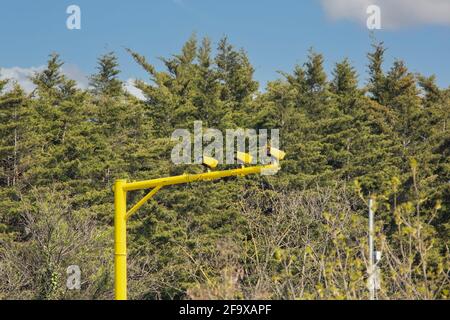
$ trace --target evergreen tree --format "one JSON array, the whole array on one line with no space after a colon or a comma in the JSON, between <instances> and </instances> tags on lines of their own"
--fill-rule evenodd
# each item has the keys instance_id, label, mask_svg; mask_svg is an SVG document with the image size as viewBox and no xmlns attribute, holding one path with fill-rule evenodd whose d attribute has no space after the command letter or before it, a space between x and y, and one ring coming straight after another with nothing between
<instances>
[{"instance_id":1,"label":"evergreen tree","mask_svg":"<svg viewBox=\"0 0 450 320\"><path fill-rule=\"evenodd\" d=\"M425 120L422 116L423 114L420 108L420 100L414 75L408 71L405 65L402 61L395 61L391 69L385 79L385 104L393 111L396 116L396 130L400 136L401 142L404 148L414 147L418 142L422 126Z\"/></svg>"},{"instance_id":2,"label":"evergreen tree","mask_svg":"<svg viewBox=\"0 0 450 320\"><path fill-rule=\"evenodd\" d=\"M118 65L117 58L113 52L111 52L101 56L98 60L98 65L97 67L98 73L91 76L90 80L90 84L93 88L92 90L95 95L99 96L116 97L122 94L122 82L118 78L119 73L120 75L120 70L118 70Z\"/></svg>"},{"instance_id":3,"label":"evergreen tree","mask_svg":"<svg viewBox=\"0 0 450 320\"><path fill-rule=\"evenodd\" d=\"M192 63L196 53L194 43L196 41L194 35L183 48L181 54L168 59L162 58L168 72L163 71L159 72L152 65L147 62L146 58L133 51L129 50L135 61L147 71L154 85L150 85L142 81L137 81L136 86L141 89L146 98L146 107L151 114L156 127L156 131L160 137L168 137L176 127L183 128L187 127L197 119L199 111L193 103L192 99L195 88L193 83L196 68Z\"/></svg>"},{"instance_id":4,"label":"evergreen tree","mask_svg":"<svg viewBox=\"0 0 450 320\"><path fill-rule=\"evenodd\" d=\"M317 53L310 49L307 62L304 64L306 92L306 98L304 107L308 114L312 119L318 119L324 117L330 117L333 111L329 109L328 98L329 94L328 87L327 76L324 69L324 59L322 55Z\"/></svg>"},{"instance_id":5,"label":"evergreen tree","mask_svg":"<svg viewBox=\"0 0 450 320\"><path fill-rule=\"evenodd\" d=\"M333 74L334 77L330 86L332 92L338 95L350 95L355 94L358 88L358 81L356 71L350 63L348 59L344 59L344 60L336 65Z\"/></svg>"},{"instance_id":6,"label":"evergreen tree","mask_svg":"<svg viewBox=\"0 0 450 320\"><path fill-rule=\"evenodd\" d=\"M317 53L310 49L308 60L305 64L306 85L309 92L312 93L321 93L325 91L327 86L327 78L326 74L324 70L324 59L322 55Z\"/></svg>"},{"instance_id":7,"label":"evergreen tree","mask_svg":"<svg viewBox=\"0 0 450 320\"><path fill-rule=\"evenodd\" d=\"M27 97L22 89L15 83L11 91L3 92L9 81L0 81L0 180L0 240L5 235L18 230L18 202L20 199L20 185L25 168L23 160L24 156L27 152L24 135L26 128Z\"/></svg>"},{"instance_id":8,"label":"evergreen tree","mask_svg":"<svg viewBox=\"0 0 450 320\"><path fill-rule=\"evenodd\" d=\"M242 50L236 51L233 46L229 44L228 40L225 36L219 42L215 59L216 66L221 93L220 97L224 104L225 117L223 118L222 127L245 127L249 120L248 116L253 110L251 102L258 88L258 84L253 78L254 69L250 63L246 53Z\"/></svg>"},{"instance_id":9,"label":"evergreen tree","mask_svg":"<svg viewBox=\"0 0 450 320\"><path fill-rule=\"evenodd\" d=\"M20 144L22 139L22 134L23 128L22 123L22 118L24 111L24 105L26 102L25 92L17 85L10 91L4 94L2 92L8 82L6 81L0 81L0 133L2 138L0 148L0 160L2 171L1 184L5 186L14 186L18 183L20 176L20 158L23 150Z\"/></svg>"},{"instance_id":10,"label":"evergreen tree","mask_svg":"<svg viewBox=\"0 0 450 320\"><path fill-rule=\"evenodd\" d=\"M226 114L223 102L220 98L220 84L218 80L219 77L217 71L213 69L214 65L214 60L212 56L211 42L209 38L204 38L201 45L198 49L198 53L197 57L198 63L198 70L196 78L196 87L198 90L194 98L195 104L199 111L199 119L203 121L207 125L212 128L216 128L219 127L222 119Z\"/></svg>"},{"instance_id":11,"label":"evergreen tree","mask_svg":"<svg viewBox=\"0 0 450 320\"><path fill-rule=\"evenodd\" d=\"M427 77L420 75L418 77L418 83L421 88L422 88L424 95L423 105L427 106L430 104L432 104L440 102L442 95L441 91L437 85L436 82L436 76Z\"/></svg>"},{"instance_id":12,"label":"evergreen tree","mask_svg":"<svg viewBox=\"0 0 450 320\"><path fill-rule=\"evenodd\" d=\"M368 89L374 100L381 104L385 103L384 102L385 80L385 75L383 70L384 56L386 49L383 42L372 45L374 51L368 54L369 62L368 70L369 76L369 82Z\"/></svg>"},{"instance_id":13,"label":"evergreen tree","mask_svg":"<svg viewBox=\"0 0 450 320\"><path fill-rule=\"evenodd\" d=\"M54 53L49 56L46 69L41 72L36 73L31 79L36 86L36 91L41 98L47 97L47 95L49 99L54 99L60 96L62 87L65 81L65 76L61 72L61 68L64 64L57 53Z\"/></svg>"}]
</instances>

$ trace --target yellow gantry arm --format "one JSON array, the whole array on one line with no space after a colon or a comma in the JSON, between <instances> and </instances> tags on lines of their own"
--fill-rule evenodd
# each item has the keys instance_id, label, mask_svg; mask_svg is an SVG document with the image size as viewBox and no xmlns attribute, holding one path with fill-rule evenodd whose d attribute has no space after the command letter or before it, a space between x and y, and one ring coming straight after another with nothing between
<instances>
[{"instance_id":1,"label":"yellow gantry arm","mask_svg":"<svg viewBox=\"0 0 450 320\"><path fill-rule=\"evenodd\" d=\"M181 184L218 179L234 176L244 176L252 174L261 174L277 172L280 168L278 164L270 164L272 165L250 167L224 171L210 172L199 174L186 174L179 176L169 177L138 182L131 182L129 183L125 180L117 180L114 187L115 199L115 205L114 230L115 238L115 300L127 300L127 268L126 229L126 222L132 215L164 186ZM127 192L141 190L152 189L149 193L127 212Z\"/></svg>"},{"instance_id":2,"label":"yellow gantry arm","mask_svg":"<svg viewBox=\"0 0 450 320\"><path fill-rule=\"evenodd\" d=\"M213 180L234 176L244 176L252 174L259 174L264 173L265 170L270 171L278 171L280 167L277 163L265 166L258 166L231 170L211 172L204 173L191 175L189 174L178 176L163 178L145 181L127 183L123 186L125 191L134 191L138 190L154 188L158 186L165 186L181 184L190 183L198 181Z\"/></svg>"}]
</instances>

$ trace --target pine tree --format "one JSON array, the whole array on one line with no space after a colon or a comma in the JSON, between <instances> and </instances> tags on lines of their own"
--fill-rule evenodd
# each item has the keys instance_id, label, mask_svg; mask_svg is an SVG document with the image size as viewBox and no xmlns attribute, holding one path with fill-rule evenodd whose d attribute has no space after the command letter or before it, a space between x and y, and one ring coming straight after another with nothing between
<instances>
[{"instance_id":1,"label":"pine tree","mask_svg":"<svg viewBox=\"0 0 450 320\"><path fill-rule=\"evenodd\" d=\"M22 150L22 146L18 144L22 142L23 122L22 116L24 116L24 106L26 99L25 94L21 88L16 84L13 89L13 90L1 96L0 101L0 134L2 138L0 149L0 162L2 165L2 185L9 186L13 186L17 184L20 176L20 161ZM5 81L0 82L0 95L7 82Z\"/></svg>"},{"instance_id":2,"label":"pine tree","mask_svg":"<svg viewBox=\"0 0 450 320\"><path fill-rule=\"evenodd\" d=\"M33 131L27 134L26 139L29 146L29 152L26 157L25 162L34 164L26 171L27 183L37 186L47 184L54 180L63 183L75 182L78 178L82 179L83 161L90 156L87 145L89 145L92 151L95 147L90 140L90 130L94 125L94 121L88 121L89 113L88 94L77 88L75 81L67 78L60 70L63 64L58 55L53 54L48 61L47 68L33 76L33 80L36 85L37 96L32 102L32 107L28 121L33 124Z\"/></svg>"},{"instance_id":3,"label":"pine tree","mask_svg":"<svg viewBox=\"0 0 450 320\"><path fill-rule=\"evenodd\" d=\"M422 89L424 94L424 98L423 103L426 107L429 104L437 103L441 100L442 96L441 90L439 88L436 83L436 76L434 75L430 77L427 77L420 75L418 77L418 83L419 85Z\"/></svg>"},{"instance_id":4,"label":"pine tree","mask_svg":"<svg viewBox=\"0 0 450 320\"><path fill-rule=\"evenodd\" d=\"M419 75L418 81L423 93L422 100L423 111L427 122L423 130L428 139L423 145L421 152L430 153L429 162L426 164L432 172L428 174L436 179L426 192L432 207L438 202L441 207L435 224L436 228L442 236L444 242L448 242L449 238L450 222L450 190L448 182L450 181L450 162L449 158L450 142L450 129L448 124L450 119L450 115L448 111L450 104L450 91L441 89L437 85L435 76L427 77Z\"/></svg>"},{"instance_id":5,"label":"pine tree","mask_svg":"<svg viewBox=\"0 0 450 320\"><path fill-rule=\"evenodd\" d=\"M283 75L287 82L295 93L295 98L296 108L303 108L306 103L305 98L306 100L306 94L308 90L307 88L305 71L302 66L296 65L292 74L287 73L283 72L281 74Z\"/></svg>"},{"instance_id":6,"label":"pine tree","mask_svg":"<svg viewBox=\"0 0 450 320\"><path fill-rule=\"evenodd\" d=\"M196 56L196 49L195 38L193 35L190 40L185 44L180 55L176 55L169 59L161 58L168 71L157 71L154 66L148 63L146 58L130 50L129 51L137 63L147 71L154 85L150 85L142 81L137 81L136 86L142 91L146 98L146 107L151 114L156 127L156 131L160 137L169 137L175 128L186 128L197 119L199 112L192 99L195 88L193 83L195 78L196 68L192 63Z\"/></svg>"},{"instance_id":7,"label":"pine tree","mask_svg":"<svg viewBox=\"0 0 450 320\"><path fill-rule=\"evenodd\" d=\"M114 98L122 94L122 82L118 78L119 73L120 75L120 70L118 70L118 64L116 55L112 52L110 52L101 56L98 60L97 73L91 76L90 80L90 84L92 88L93 93L98 96L105 96Z\"/></svg>"},{"instance_id":8,"label":"pine tree","mask_svg":"<svg viewBox=\"0 0 450 320\"><path fill-rule=\"evenodd\" d=\"M25 167L23 160L24 156L27 151L24 134L27 127L26 124L27 100L24 92L17 84L13 84L13 89L7 92L3 92L9 81L0 81L0 240L7 234L19 230L17 224L20 186Z\"/></svg>"},{"instance_id":9,"label":"pine tree","mask_svg":"<svg viewBox=\"0 0 450 320\"><path fill-rule=\"evenodd\" d=\"M404 147L414 146L414 144L418 142L421 128L425 120L421 117L422 113L421 109L419 108L420 104L417 87L414 75L410 73L402 61L395 61L393 66L386 76L385 81L385 105L392 109L396 115L397 121L396 131L400 134L400 138Z\"/></svg>"},{"instance_id":10,"label":"pine tree","mask_svg":"<svg viewBox=\"0 0 450 320\"><path fill-rule=\"evenodd\" d=\"M249 117L253 110L251 102L258 88L258 84L253 78L254 69L250 63L247 54L242 50L236 51L234 47L229 42L225 36L218 44L217 53L215 60L221 93L220 97L224 104L225 117L222 122L222 126L235 127L246 127L246 123L250 122Z\"/></svg>"},{"instance_id":11,"label":"pine tree","mask_svg":"<svg viewBox=\"0 0 450 320\"><path fill-rule=\"evenodd\" d=\"M325 91L327 87L327 76L325 72L323 64L324 64L324 59L322 55L317 53L310 49L309 53L308 60L305 64L305 68L306 82L307 88L310 93L321 93Z\"/></svg>"},{"instance_id":12,"label":"pine tree","mask_svg":"<svg viewBox=\"0 0 450 320\"><path fill-rule=\"evenodd\" d=\"M46 69L41 72L36 73L32 78L33 83L37 86L36 91L41 98L43 98L47 96L54 99L59 97L61 93L62 86L65 80L65 76L61 72L61 68L64 64L57 53L54 53L49 56Z\"/></svg>"},{"instance_id":13,"label":"pine tree","mask_svg":"<svg viewBox=\"0 0 450 320\"><path fill-rule=\"evenodd\" d=\"M324 59L322 55L317 53L310 49L307 62L304 64L305 76L306 94L304 102L304 107L308 114L312 119L318 119L324 117L330 117L333 111L329 109L328 98L329 94L327 76L324 67Z\"/></svg>"},{"instance_id":14,"label":"pine tree","mask_svg":"<svg viewBox=\"0 0 450 320\"><path fill-rule=\"evenodd\" d=\"M282 111L283 116L282 137L283 145L287 152L291 155L284 165L285 172L292 175L288 180L296 186L309 186L315 183L322 183L326 181L332 167L329 163L324 149L325 145L322 140L322 135L328 124L327 120L333 115L329 113L324 120L322 117L330 107L327 101L328 93L326 75L323 66L323 57L311 50L307 61L303 67L296 66L292 75L283 73L288 83L269 86L268 95L274 98L278 110ZM272 111L273 116L280 116ZM277 99L281 99L281 106Z\"/></svg>"},{"instance_id":15,"label":"pine tree","mask_svg":"<svg viewBox=\"0 0 450 320\"><path fill-rule=\"evenodd\" d=\"M369 76L369 82L368 89L374 100L381 104L384 104L384 92L386 87L385 82L385 75L383 69L384 56L386 49L384 46L383 42L372 45L374 51L368 54L369 62L368 70Z\"/></svg>"},{"instance_id":16,"label":"pine tree","mask_svg":"<svg viewBox=\"0 0 450 320\"><path fill-rule=\"evenodd\" d=\"M345 59L341 62L336 64L335 68L333 71L333 75L334 77L331 83L330 88L332 92L338 95L351 95L356 93L358 86L358 81L356 71L350 63L348 59Z\"/></svg>"},{"instance_id":17,"label":"pine tree","mask_svg":"<svg viewBox=\"0 0 450 320\"><path fill-rule=\"evenodd\" d=\"M212 54L211 42L209 38L204 38L201 45L198 49L197 59L198 61L198 70L196 78L196 85L197 91L194 97L194 104L197 106L199 119L203 121L208 127L215 128L219 127L221 120L225 115L223 103L220 99L220 85L217 72L213 69L214 65Z\"/></svg>"}]
</instances>

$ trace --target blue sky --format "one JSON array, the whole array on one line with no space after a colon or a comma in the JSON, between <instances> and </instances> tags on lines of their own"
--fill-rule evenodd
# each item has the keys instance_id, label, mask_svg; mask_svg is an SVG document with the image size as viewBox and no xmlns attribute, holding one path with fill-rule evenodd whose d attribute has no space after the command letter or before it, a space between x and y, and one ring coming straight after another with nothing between
<instances>
[{"instance_id":1,"label":"blue sky","mask_svg":"<svg viewBox=\"0 0 450 320\"><path fill-rule=\"evenodd\" d=\"M45 64L48 54L57 51L67 64L65 71L81 82L84 75L94 73L97 57L104 52L115 51L119 58L123 79L138 78L146 80L146 75L132 60L123 48L128 47L146 56L150 61L160 67L157 57L175 54L194 31L198 37L209 36L215 44L222 36L227 35L235 46L246 50L256 70L255 76L263 88L266 82L278 78L277 70L290 72L296 63L304 63L309 47L324 54L328 72L332 69L334 63L346 57L350 59L359 72L362 81L366 79L366 54L370 48L370 33L365 24L367 17L361 8L368 0L221 0L130 0L126 1L104 0L42 0L38 1L26 0L4 1L0 6L0 66L3 74L18 74L10 71L20 69L25 74L27 70L34 70ZM450 0L373 0L372 3L380 3L382 10L382 22L386 27L375 32L376 38L385 42L389 50L387 54L387 68L395 58L404 58L411 71L437 75L439 84L446 88L450 83L450 11ZM73 3L81 8L82 30L68 30L66 26L66 8Z\"/></svg>"}]
</instances>

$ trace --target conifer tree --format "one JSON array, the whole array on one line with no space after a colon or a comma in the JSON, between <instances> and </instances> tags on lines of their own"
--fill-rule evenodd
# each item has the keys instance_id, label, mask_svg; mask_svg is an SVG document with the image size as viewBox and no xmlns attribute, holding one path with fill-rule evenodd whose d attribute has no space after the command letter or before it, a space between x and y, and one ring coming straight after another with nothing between
<instances>
[{"instance_id":1,"label":"conifer tree","mask_svg":"<svg viewBox=\"0 0 450 320\"><path fill-rule=\"evenodd\" d=\"M120 75L120 70L118 70L118 65L117 58L113 52L111 52L101 56L98 60L97 73L91 76L90 81L90 85L92 86L92 90L95 95L100 96L116 97L122 94L122 82L118 78L119 73Z\"/></svg>"},{"instance_id":2,"label":"conifer tree","mask_svg":"<svg viewBox=\"0 0 450 320\"><path fill-rule=\"evenodd\" d=\"M52 53L49 57L46 68L41 72L37 72L31 79L36 86L36 91L41 98L47 97L50 98L57 98L61 95L61 90L65 80L65 76L61 72L61 68L64 64L57 53Z\"/></svg>"},{"instance_id":3,"label":"conifer tree","mask_svg":"<svg viewBox=\"0 0 450 320\"><path fill-rule=\"evenodd\" d=\"M6 235L18 230L18 209L20 197L19 193L24 172L26 168L23 159L27 151L24 134L26 129L27 98L24 92L17 84L13 84L13 88L7 92L3 92L10 81L0 81L0 240Z\"/></svg>"},{"instance_id":4,"label":"conifer tree","mask_svg":"<svg viewBox=\"0 0 450 320\"><path fill-rule=\"evenodd\" d=\"M442 97L442 95L441 91L437 85L436 82L436 77L435 75L428 77L424 77L426 76L419 75L418 78L418 83L421 88L422 88L424 95L423 105L427 106L430 104L438 103Z\"/></svg>"},{"instance_id":5,"label":"conifer tree","mask_svg":"<svg viewBox=\"0 0 450 320\"><path fill-rule=\"evenodd\" d=\"M417 87L414 75L410 73L402 61L396 61L386 76L385 81L385 105L389 107L396 115L397 120L396 129L400 136L401 142L404 148L413 147L418 141L422 125L423 125L425 120L422 116L422 110L419 108L420 104Z\"/></svg>"},{"instance_id":6,"label":"conifer tree","mask_svg":"<svg viewBox=\"0 0 450 320\"><path fill-rule=\"evenodd\" d=\"M170 59L161 58L167 68L167 72L161 71L157 71L154 66L147 62L145 57L131 50L128 50L134 59L148 74L153 85L140 81L136 81L136 87L142 91L146 99L145 104L154 121L157 134L161 137L168 137L176 127L187 127L186 124L193 122L198 111L192 104L189 98L191 85L191 80L192 73L188 72L191 68L189 64L180 65L181 60L185 61L189 58L182 55L176 56ZM188 52L187 47L184 52Z\"/></svg>"},{"instance_id":7,"label":"conifer tree","mask_svg":"<svg viewBox=\"0 0 450 320\"><path fill-rule=\"evenodd\" d=\"M310 49L307 62L304 64L305 76L306 93L305 108L309 116L313 119L318 119L318 118L331 116L332 109L330 111L327 100L328 94L329 96L327 77L324 67L324 59L322 55L317 53Z\"/></svg>"},{"instance_id":8,"label":"conifer tree","mask_svg":"<svg viewBox=\"0 0 450 320\"><path fill-rule=\"evenodd\" d=\"M296 65L292 74L281 72L285 79L292 89L295 94L295 102L297 108L303 108L306 103L305 99L307 91L308 91L306 81L305 71L303 67L299 65Z\"/></svg>"},{"instance_id":9,"label":"conifer tree","mask_svg":"<svg viewBox=\"0 0 450 320\"><path fill-rule=\"evenodd\" d=\"M10 91L3 94L3 90L8 82L9 81L0 81L0 134L2 138L0 148L0 159L2 176L1 179L1 184L5 186L13 186L18 183L20 172L19 168L22 149L21 145L23 125L22 124L22 118L24 111L24 106L26 98L24 93L18 85L14 85L14 88Z\"/></svg>"},{"instance_id":10,"label":"conifer tree","mask_svg":"<svg viewBox=\"0 0 450 320\"><path fill-rule=\"evenodd\" d=\"M196 85L197 91L194 98L198 111L199 120L202 120L205 124L212 128L216 128L220 126L221 120L225 114L223 103L220 99L220 84L218 80L218 74L214 69L214 60L212 54L211 42L209 38L204 38L201 45L198 49L197 59L198 61L198 70L196 78Z\"/></svg>"},{"instance_id":11,"label":"conifer tree","mask_svg":"<svg viewBox=\"0 0 450 320\"><path fill-rule=\"evenodd\" d=\"M218 46L215 61L217 68L218 79L221 85L221 99L224 103L226 112L222 125L226 125L230 127L245 127L249 120L248 116L252 111L251 101L258 88L258 84L253 78L254 69L250 63L247 54L242 50L236 51L234 47L229 43L227 38L225 37L220 40Z\"/></svg>"},{"instance_id":12,"label":"conifer tree","mask_svg":"<svg viewBox=\"0 0 450 320\"><path fill-rule=\"evenodd\" d=\"M385 84L385 75L383 70L384 56L386 49L383 42L372 44L373 50L374 51L368 54L369 62L368 68L369 78L369 82L368 89L374 100L381 104L384 104L384 93L386 85Z\"/></svg>"},{"instance_id":13,"label":"conifer tree","mask_svg":"<svg viewBox=\"0 0 450 320\"><path fill-rule=\"evenodd\" d=\"M332 92L338 95L350 95L354 94L357 90L358 86L358 81L356 71L347 58L341 62L336 64L335 68L333 71L333 75L334 77L330 86Z\"/></svg>"},{"instance_id":14,"label":"conifer tree","mask_svg":"<svg viewBox=\"0 0 450 320\"><path fill-rule=\"evenodd\" d=\"M309 93L322 93L326 90L327 84L327 77L324 68L323 63L324 65L324 59L322 55L317 53L310 49L308 60L305 64L305 69L306 83Z\"/></svg>"}]
</instances>

